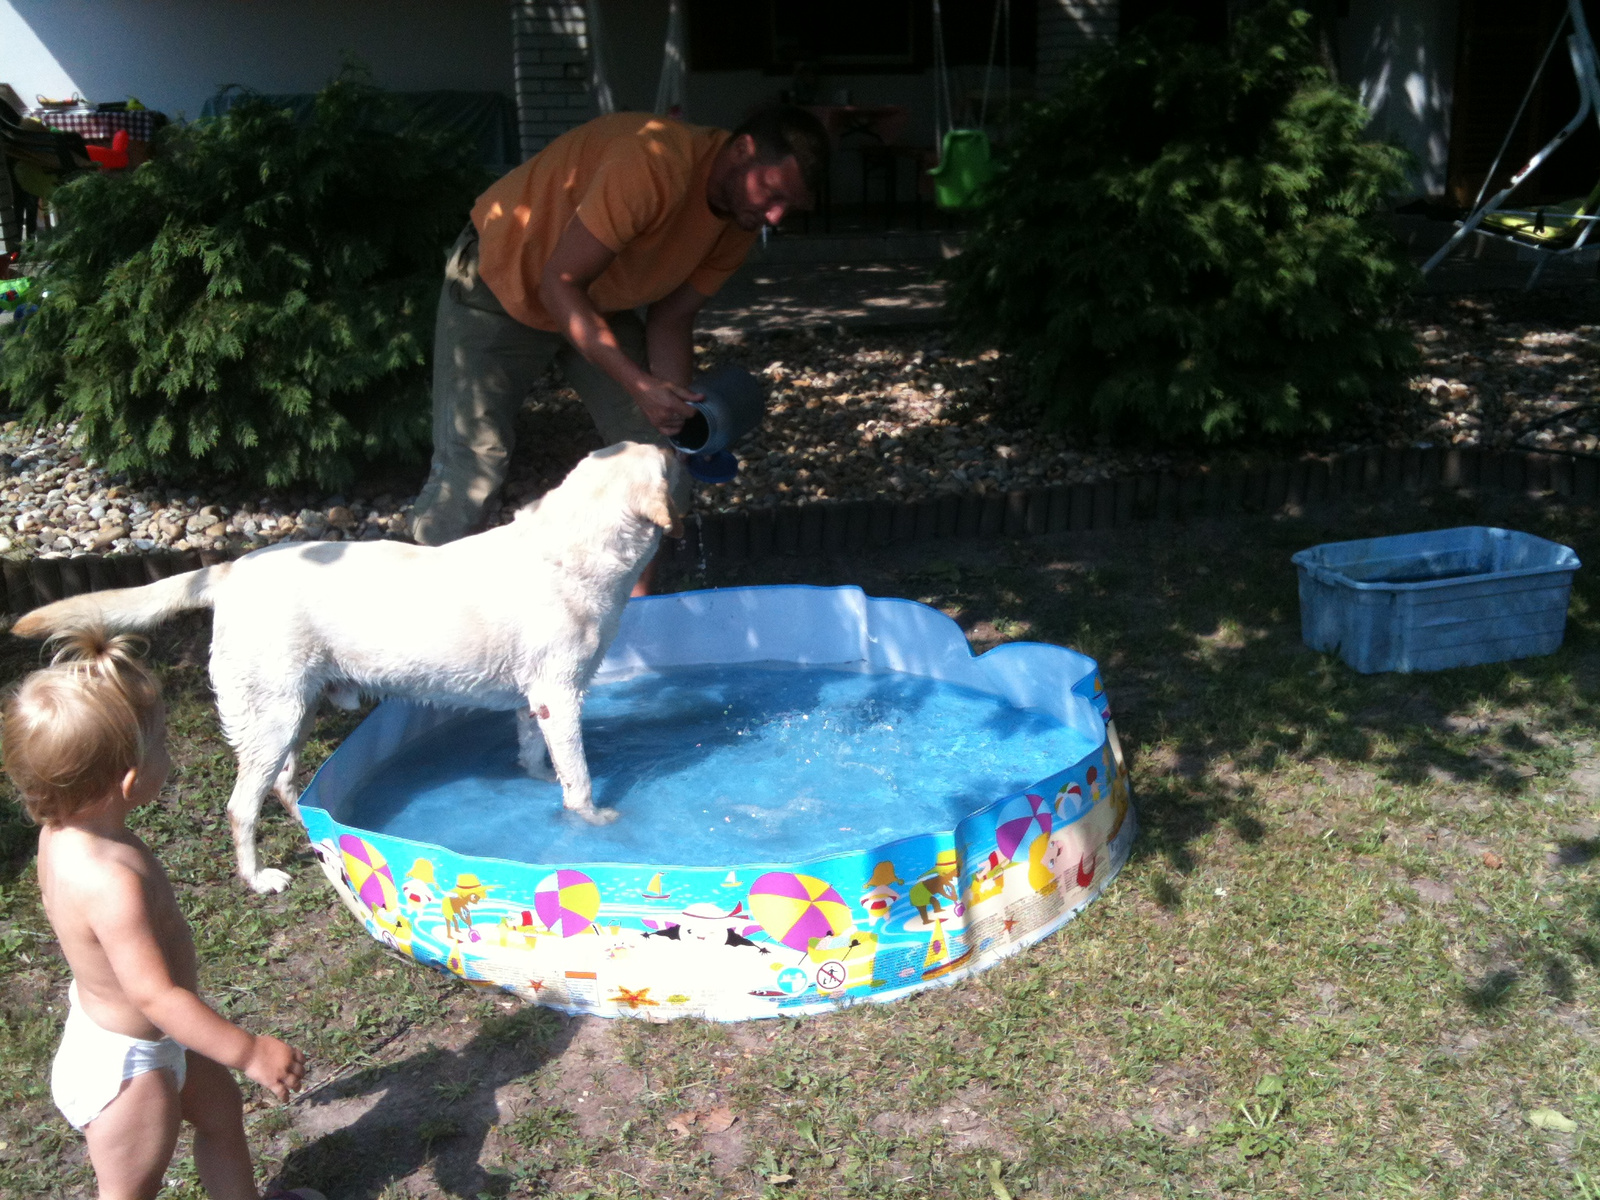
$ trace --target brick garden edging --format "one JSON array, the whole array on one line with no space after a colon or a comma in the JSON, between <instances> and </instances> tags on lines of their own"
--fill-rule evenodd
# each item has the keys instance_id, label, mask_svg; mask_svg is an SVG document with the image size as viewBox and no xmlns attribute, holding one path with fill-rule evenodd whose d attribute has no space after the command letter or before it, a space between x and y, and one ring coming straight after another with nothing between
<instances>
[{"instance_id":1,"label":"brick garden edging","mask_svg":"<svg viewBox=\"0 0 1600 1200\"><path fill-rule=\"evenodd\" d=\"M674 565L859 551L896 544L966 538L1013 537L1113 529L1148 521L1181 522L1195 517L1272 512L1355 496L1413 493L1439 488L1476 488L1559 496L1581 504L1600 505L1600 456L1466 447L1380 448L1291 461L1253 470L1203 467L1188 473L1152 472L1093 483L1051 486L993 494L950 494L927 500L818 501L777 508L701 515L686 523L686 537L667 545ZM158 550L136 554L0 561L4 611L15 616L43 603L86 592L139 585L238 556L232 552Z\"/></svg>"},{"instance_id":2,"label":"brick garden edging","mask_svg":"<svg viewBox=\"0 0 1600 1200\"><path fill-rule=\"evenodd\" d=\"M1272 512L1354 496L1418 492L1444 487L1481 488L1556 495L1586 504L1600 504L1600 457L1564 453L1486 450L1474 446L1421 449L1380 448L1297 460L1252 470L1203 467L1188 473L1152 472L1093 483L1051 486L991 494L952 494L921 501L818 501L783 508L703 515L692 522L669 560L678 564L859 551L895 544L943 539L1009 537L1114 529L1145 521L1182 521L1201 516Z\"/></svg>"}]
</instances>

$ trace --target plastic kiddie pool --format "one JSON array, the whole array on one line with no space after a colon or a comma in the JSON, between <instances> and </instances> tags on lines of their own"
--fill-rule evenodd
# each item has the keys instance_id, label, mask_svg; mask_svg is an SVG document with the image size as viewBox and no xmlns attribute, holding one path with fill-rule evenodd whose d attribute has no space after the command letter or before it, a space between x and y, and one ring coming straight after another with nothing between
<instances>
[{"instance_id":1,"label":"plastic kiddie pool","mask_svg":"<svg viewBox=\"0 0 1600 1200\"><path fill-rule=\"evenodd\" d=\"M1065 647L1014 642L974 658L958 625L933 609L909 601L869 598L857 588L761 587L684 593L632 601L585 704L585 741L598 804L620 810L614 824L592 827L562 811L558 784L530 779L517 765L513 714L443 709L394 700L380 705L325 763L301 800L301 814L324 871L350 909L380 941L416 960L568 1012L732 1020L825 1010L864 999L885 1000L961 979L1050 934L1089 903L1123 865L1134 830L1129 794L1095 661Z\"/></svg>"}]
</instances>

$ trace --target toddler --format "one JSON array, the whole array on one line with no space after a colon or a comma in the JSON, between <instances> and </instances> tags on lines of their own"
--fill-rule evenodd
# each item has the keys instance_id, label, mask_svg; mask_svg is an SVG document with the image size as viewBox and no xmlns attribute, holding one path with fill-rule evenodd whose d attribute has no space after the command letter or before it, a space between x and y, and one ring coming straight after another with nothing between
<instances>
[{"instance_id":1,"label":"toddler","mask_svg":"<svg viewBox=\"0 0 1600 1200\"><path fill-rule=\"evenodd\" d=\"M65 1117L84 1134L102 1200L156 1197L175 1146L180 1119L194 1126L194 1159L202 1183L212 1200L259 1200L243 1125L241 1093L227 1067L239 1070L284 1100L302 1083L303 1055L277 1039L249 1034L218 1015L199 998L194 944L164 871L146 845L124 825L129 812L157 798L170 770L159 685L135 655L132 640L85 629L63 635L52 665L27 677L4 704L4 762L30 816L41 825L36 863L45 910L73 974L65 1030L52 1070L52 1096ZM321 1200L309 1188L274 1196Z\"/></svg>"}]
</instances>

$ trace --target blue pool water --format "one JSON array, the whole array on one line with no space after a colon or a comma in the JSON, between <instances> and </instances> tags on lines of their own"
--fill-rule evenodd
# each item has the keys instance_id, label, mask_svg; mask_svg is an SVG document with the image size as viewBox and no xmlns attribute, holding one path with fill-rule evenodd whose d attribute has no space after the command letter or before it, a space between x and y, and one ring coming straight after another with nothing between
<instances>
[{"instance_id":1,"label":"blue pool water","mask_svg":"<svg viewBox=\"0 0 1600 1200\"><path fill-rule=\"evenodd\" d=\"M1042 714L1015 709L1000 698L916 676L773 664L677 668L595 686L587 697L583 725L596 805L620 809L620 820L598 828L562 812L559 785L528 778L518 765L513 714L469 712L438 727L386 762L356 790L337 819L351 826L440 845L466 855L537 863L601 862L691 866L796 862L883 844L902 836L951 828L963 817L1074 763L1095 749L1096 743Z\"/></svg>"}]
</instances>

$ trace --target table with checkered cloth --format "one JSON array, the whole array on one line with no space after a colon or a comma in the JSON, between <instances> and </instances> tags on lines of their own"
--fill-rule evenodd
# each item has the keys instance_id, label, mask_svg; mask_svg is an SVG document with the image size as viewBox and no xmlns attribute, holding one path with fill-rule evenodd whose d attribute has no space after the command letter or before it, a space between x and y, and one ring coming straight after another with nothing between
<instances>
[{"instance_id":1,"label":"table with checkered cloth","mask_svg":"<svg viewBox=\"0 0 1600 1200\"><path fill-rule=\"evenodd\" d=\"M35 108L27 114L52 129L77 133L88 140L108 140L118 131L125 130L131 140L147 142L151 140L155 129L166 122L164 115L150 110L100 112L82 109L66 109Z\"/></svg>"}]
</instances>

